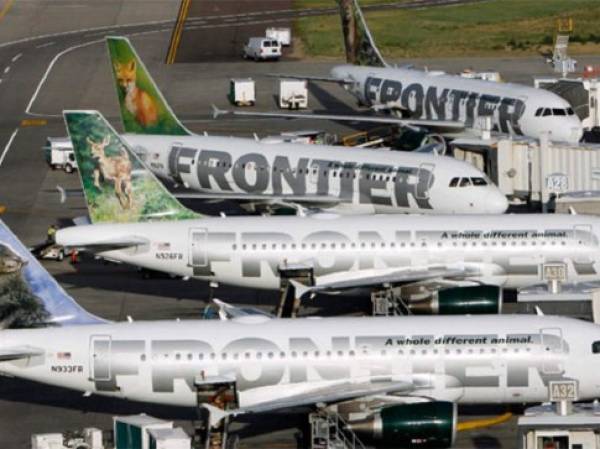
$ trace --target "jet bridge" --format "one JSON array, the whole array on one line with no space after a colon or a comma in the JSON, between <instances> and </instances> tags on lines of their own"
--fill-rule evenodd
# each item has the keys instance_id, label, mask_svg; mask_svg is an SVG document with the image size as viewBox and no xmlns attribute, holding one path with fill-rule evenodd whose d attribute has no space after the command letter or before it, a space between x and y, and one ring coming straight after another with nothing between
<instances>
[{"instance_id":1,"label":"jet bridge","mask_svg":"<svg viewBox=\"0 0 600 449\"><path fill-rule=\"evenodd\" d=\"M572 204L578 213L599 213L598 202L600 198L600 145L588 143L571 144L550 142L545 135L540 141L524 138L455 139L451 144L451 151L455 158L469 162L486 173L505 195L510 199L512 204L542 205L543 210L558 208L562 211L567 211Z\"/></svg>"}]
</instances>

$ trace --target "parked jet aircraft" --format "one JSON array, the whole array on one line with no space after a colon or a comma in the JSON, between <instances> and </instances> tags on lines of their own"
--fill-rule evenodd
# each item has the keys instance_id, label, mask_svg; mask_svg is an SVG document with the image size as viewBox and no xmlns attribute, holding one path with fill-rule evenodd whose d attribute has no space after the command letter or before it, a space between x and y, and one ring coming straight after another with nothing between
<instances>
[{"instance_id":1,"label":"parked jet aircraft","mask_svg":"<svg viewBox=\"0 0 600 449\"><path fill-rule=\"evenodd\" d=\"M333 210L338 213L396 213L400 212L437 213L503 213L507 207L507 201L498 189L477 169L470 164L434 154L355 149L339 146L283 144L266 144L250 139L194 135L181 124L167 103L127 38L107 38L120 105L121 115L126 133L123 137L157 176L197 191L189 197L212 199L231 199L254 205L272 207L298 204L311 208ZM457 185L450 185L459 178L466 180Z\"/></svg>"},{"instance_id":2,"label":"parked jet aircraft","mask_svg":"<svg viewBox=\"0 0 600 449\"><path fill-rule=\"evenodd\" d=\"M281 76L319 81L328 81L340 84L357 99L360 105L367 106L377 111L387 111L400 115L402 119L391 117L342 116L322 114L233 112L237 115L245 115L371 122L397 124L405 127L411 119L413 124L453 137L480 129L485 126L485 119L489 118L493 130L505 134L538 138L544 133L549 132L551 141L579 142L583 133L582 124L567 101L552 92L519 84L470 79L437 71L430 72L412 68L391 66L384 60L374 41L358 4L358 0L339 0L347 61L352 65L341 65L333 67L329 77L317 77L290 75ZM431 122L418 124L417 120ZM216 115L226 112L217 110Z\"/></svg>"},{"instance_id":3,"label":"parked jet aircraft","mask_svg":"<svg viewBox=\"0 0 600 449\"><path fill-rule=\"evenodd\" d=\"M67 228L57 231L56 242L67 247L87 248L106 258L149 269L245 287L279 289L280 270L292 265L314 270L314 285L298 288L302 292L340 293L360 289L379 289L385 286L402 286L410 300L424 300L413 305L433 311L486 312L499 310L500 287L515 288L541 282L544 264L563 263L569 282L600 280L598 271L600 220L580 215L455 215L443 216L411 215L404 216L384 215L344 216L320 213L306 216L236 217L201 217L182 206L144 166L127 145L98 112L66 112L65 117L80 170L92 225Z\"/></svg>"},{"instance_id":4,"label":"parked jet aircraft","mask_svg":"<svg viewBox=\"0 0 600 449\"><path fill-rule=\"evenodd\" d=\"M208 402L212 425L224 417L321 403L341 414L357 433L401 447L448 447L454 442L457 403L517 403L546 401L552 382L576 381L580 401L600 397L600 328L594 324L567 318L525 315L429 317L335 318L286 320L245 314L226 321L211 320L108 323L85 312L63 291L0 220L0 281L12 277L22 284L19 292L34 295L49 322L56 326L32 329L0 330L0 373L93 394L156 403L194 407L199 399ZM226 403L231 407L225 411L220 407Z\"/></svg>"}]
</instances>

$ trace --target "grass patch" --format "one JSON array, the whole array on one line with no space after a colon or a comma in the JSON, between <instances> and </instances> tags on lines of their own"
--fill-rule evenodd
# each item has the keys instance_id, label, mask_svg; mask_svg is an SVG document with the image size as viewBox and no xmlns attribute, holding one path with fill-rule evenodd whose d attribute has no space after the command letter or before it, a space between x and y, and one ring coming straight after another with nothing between
<instances>
[{"instance_id":1,"label":"grass patch","mask_svg":"<svg viewBox=\"0 0 600 449\"><path fill-rule=\"evenodd\" d=\"M434 7L418 10L388 10L364 13L379 48L385 56L391 58L416 57L523 55L538 54L552 47L556 30L556 18L570 16L574 21L573 45L569 48L572 54L596 51L600 42L600 34L597 25L600 20L600 2L595 0L491 0L483 3L452 6ZM294 24L295 35L302 40L307 57L342 57L343 53L340 21L337 15L300 18ZM334 0L295 0L296 8L333 6ZM361 4L381 3L383 0L362 0Z\"/></svg>"}]
</instances>

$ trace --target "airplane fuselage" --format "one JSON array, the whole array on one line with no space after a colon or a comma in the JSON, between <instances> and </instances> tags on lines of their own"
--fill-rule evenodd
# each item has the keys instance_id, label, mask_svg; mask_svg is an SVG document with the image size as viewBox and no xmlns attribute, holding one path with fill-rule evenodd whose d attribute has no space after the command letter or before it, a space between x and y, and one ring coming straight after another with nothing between
<instances>
[{"instance_id":1,"label":"airplane fuselage","mask_svg":"<svg viewBox=\"0 0 600 449\"><path fill-rule=\"evenodd\" d=\"M304 217L225 217L178 221L80 226L58 230L57 241L62 245L76 247L93 247L99 242L121 241L129 237L148 242L125 249L100 252L103 257L155 270L245 287L279 289L278 267L297 265L313 268L317 283L351 278L358 273L382 273L411 268L443 266L467 270L465 280L510 288L518 288L542 282L543 264L559 262L565 265L568 283L600 280L600 221L596 218L580 215L536 215L466 216L399 216L385 215L352 217L329 214L317 214Z\"/></svg>"},{"instance_id":2,"label":"airplane fuselage","mask_svg":"<svg viewBox=\"0 0 600 449\"><path fill-rule=\"evenodd\" d=\"M582 135L582 124L573 111L569 103L557 95L548 91L523 85L464 78L460 76L405 68L384 68L344 65L334 67L331 72L333 77L342 80L354 80L354 84L346 84L346 88L364 105L377 106L400 110L412 118L419 119L460 121L464 123L466 128L483 129L485 118L489 117L492 126L492 130L511 135L539 138L542 134L548 132L551 140L557 141L578 142Z\"/></svg>"},{"instance_id":3,"label":"airplane fuselage","mask_svg":"<svg viewBox=\"0 0 600 449\"><path fill-rule=\"evenodd\" d=\"M341 213L503 213L507 207L507 201L500 191L478 170L468 163L442 156L381 150L369 150L335 146L292 144L264 144L249 139L203 136L156 136L124 134L125 139L156 175L199 192L244 195L268 202L269 197L280 197L282 201L295 202ZM450 186L451 179L459 177L469 180L465 185Z\"/></svg>"},{"instance_id":4,"label":"airplane fuselage","mask_svg":"<svg viewBox=\"0 0 600 449\"><path fill-rule=\"evenodd\" d=\"M396 400L412 396L467 403L541 402L547 399L549 381L573 379L579 382L579 399L584 400L600 397L600 354L592 353L593 342L600 340L600 331L596 325L566 318L516 315L510 316L354 318L280 320L251 316L227 321L140 322L25 330L3 331L0 348L23 345L41 350L42 354L26 360L0 363L0 372L19 377L76 390L148 402L189 406L195 405L194 378L236 381L241 408L299 394L344 381L401 382L410 386Z\"/></svg>"}]
</instances>

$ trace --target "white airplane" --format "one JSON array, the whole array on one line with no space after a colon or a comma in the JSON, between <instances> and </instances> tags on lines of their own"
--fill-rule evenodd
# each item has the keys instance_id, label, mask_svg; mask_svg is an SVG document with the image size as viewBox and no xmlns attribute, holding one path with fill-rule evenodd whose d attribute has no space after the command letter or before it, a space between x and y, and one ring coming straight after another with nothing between
<instances>
[{"instance_id":1,"label":"white airplane","mask_svg":"<svg viewBox=\"0 0 600 449\"><path fill-rule=\"evenodd\" d=\"M562 317L524 315L428 317L330 318L285 320L249 314L227 305L228 320L161 321L109 323L85 312L66 294L0 220L0 282L10 277L21 283L20 291L30 293L45 312L43 321L54 326L31 329L0 330L0 373L93 394L146 402L194 407L200 398L210 413L210 424L217 425L222 418L301 406L320 406L339 413L359 435L388 442L396 447L449 447L454 441L457 419L456 405L466 403L521 403L546 401L554 382L570 382L579 400L590 400L600 396L600 328L595 324Z\"/></svg>"},{"instance_id":2,"label":"white airplane","mask_svg":"<svg viewBox=\"0 0 600 449\"><path fill-rule=\"evenodd\" d=\"M299 205L313 209L332 210L338 213L504 213L508 205L504 196L483 173L468 163L430 153L408 153L377 149L357 149L339 146L283 144L267 144L251 139L192 134L179 122L127 38L110 37L107 41L125 131L124 138L157 176L196 191L180 196L212 200L235 200L252 208L257 205L260 209L293 208ZM451 185L460 178L460 185Z\"/></svg>"},{"instance_id":3,"label":"white airplane","mask_svg":"<svg viewBox=\"0 0 600 449\"><path fill-rule=\"evenodd\" d=\"M342 216L324 213L301 216L203 217L183 207L149 171L98 112L65 112L67 127L72 138L92 225L60 229L55 238L60 245L92 250L104 258L185 277L202 279L244 287L275 289L280 288L280 270L297 266L313 271L313 285L296 285L300 295L319 292L334 294L364 289L373 290L400 287L415 310L424 308L430 312L469 313L497 312L501 302L501 288L516 288L542 282L545 265L559 263L564 266L566 282L598 281L600 219L581 215L530 214L506 215L452 215L440 216L418 215L378 215Z\"/></svg>"},{"instance_id":4,"label":"white airplane","mask_svg":"<svg viewBox=\"0 0 600 449\"><path fill-rule=\"evenodd\" d=\"M367 106L376 111L387 111L403 118L391 117L289 113L260 113L236 111L235 115L322 119L341 121L357 121L418 126L448 137L455 137L466 134L472 136L474 130L480 130L489 125L484 122L489 118L493 131L505 134L538 138L546 132L553 141L579 142L583 134L583 126L568 102L559 96L546 90L513 83L505 83L467 78L438 71L425 71L407 67L390 66L383 58L375 44L358 4L358 0L337 0L340 4L347 60L352 65L341 65L333 67L329 77L318 77L291 75L277 75L285 77L338 83L357 98L360 105ZM215 110L215 116L229 112Z\"/></svg>"}]
</instances>

